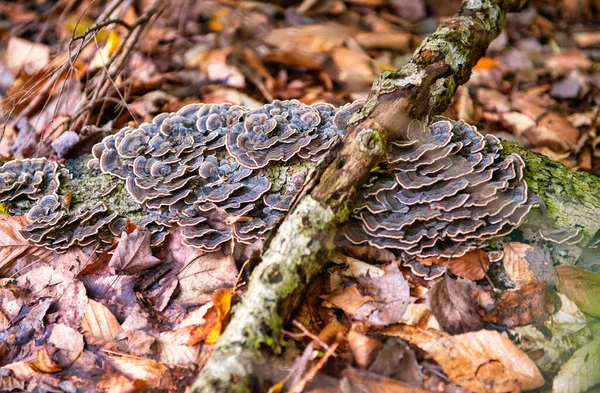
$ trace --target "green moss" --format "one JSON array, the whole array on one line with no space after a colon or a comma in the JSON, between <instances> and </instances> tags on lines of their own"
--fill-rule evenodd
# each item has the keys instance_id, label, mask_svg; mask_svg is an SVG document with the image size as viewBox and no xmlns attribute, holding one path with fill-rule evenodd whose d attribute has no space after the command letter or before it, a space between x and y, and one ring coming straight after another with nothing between
<instances>
[{"instance_id":1,"label":"green moss","mask_svg":"<svg viewBox=\"0 0 600 393\"><path fill-rule=\"evenodd\" d=\"M531 151L516 143L503 141L501 154L504 158L511 153L519 154L526 163L524 178L532 192L538 196L544 203L546 212L545 216L553 222L554 226L561 228L571 228L580 227L587 240L600 229L600 182L600 178L582 172L574 171L565 166L542 155Z\"/></svg>"},{"instance_id":2,"label":"green moss","mask_svg":"<svg viewBox=\"0 0 600 393\"><path fill-rule=\"evenodd\" d=\"M62 183L59 192L63 195L70 191L71 193L71 201L70 208L73 209L83 206L87 206L91 207L99 202L104 202L109 210L126 217L142 211L141 205L132 199L126 189L124 181L115 177L101 173L97 170L88 169L86 164L90 156L86 156L75 160L68 161L65 165L74 178Z\"/></svg>"}]
</instances>

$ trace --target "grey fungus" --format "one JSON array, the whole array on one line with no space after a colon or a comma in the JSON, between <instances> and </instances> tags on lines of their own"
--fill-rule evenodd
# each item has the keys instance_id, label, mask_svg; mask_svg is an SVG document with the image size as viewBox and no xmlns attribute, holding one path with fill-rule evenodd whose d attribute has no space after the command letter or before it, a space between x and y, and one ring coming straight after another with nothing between
<instances>
[{"instance_id":1,"label":"grey fungus","mask_svg":"<svg viewBox=\"0 0 600 393\"><path fill-rule=\"evenodd\" d=\"M523 179L524 162L519 156L512 154L503 159L499 159L500 144L498 139L489 135L483 136L475 128L461 121L452 121L440 118L426 126L415 121L410 124L406 139L393 142L387 165L392 169L392 176L384 171L374 176L363 189L363 200L358 204L350 221L344 229L345 238L352 244L369 244L379 248L394 249L401 257L460 256L498 234L507 234L520 224L532 206L528 201L527 185Z\"/></svg>"},{"instance_id":2,"label":"grey fungus","mask_svg":"<svg viewBox=\"0 0 600 393\"><path fill-rule=\"evenodd\" d=\"M31 224L24 226L20 231L23 237L34 244L61 252L65 252L70 247L75 244L82 246L90 244L97 240L95 235L107 229L111 221L116 217L116 213L108 213L105 205L101 201L91 206L82 206L70 212L65 211L61 198L55 194L48 194L39 199L36 204L26 215Z\"/></svg>"},{"instance_id":3,"label":"grey fungus","mask_svg":"<svg viewBox=\"0 0 600 393\"><path fill-rule=\"evenodd\" d=\"M42 197L43 195L52 193L56 191L60 184L60 177L64 172L60 171L56 162L52 162L44 158L35 158L31 159L26 159L9 161L0 167L0 202L8 202L12 205L9 210L13 213L21 213L19 209L14 207L17 202L22 201L34 201Z\"/></svg>"},{"instance_id":4,"label":"grey fungus","mask_svg":"<svg viewBox=\"0 0 600 393\"><path fill-rule=\"evenodd\" d=\"M285 189L271 189L272 181L266 173L270 167L291 160L307 159L311 162L318 161L343 135L343 131L336 127L333 120L339 111L332 105L323 103L308 105L293 101L277 101L255 110L229 104L193 104L184 107L177 112L160 114L151 122L125 128L113 135L108 136L92 149L93 157L88 166L125 180L126 189L135 200L144 206L146 216L138 225L145 227L156 224L164 228L180 226L185 243L209 251L232 239L247 243L263 239L287 211L291 201L303 184L307 169L314 163L289 171ZM163 231L153 232L156 243L164 239Z\"/></svg>"},{"instance_id":5,"label":"grey fungus","mask_svg":"<svg viewBox=\"0 0 600 393\"><path fill-rule=\"evenodd\" d=\"M152 247L162 245L171 227L179 227L185 244L208 252L232 242L249 244L263 240L285 215L318 161L344 136L344 130L365 101L357 101L340 108L324 103L308 105L293 101L276 101L254 110L230 104L191 104L174 113L164 113L136 127L126 127L95 145L88 166L124 181L126 191L143 207L144 215L135 224L150 231ZM415 121L411 122L404 138L393 142L386 157L363 187L355 209L340 238L347 244L365 244L391 250L400 257L460 256L494 236L508 233L520 224L532 205L523 176L524 161L515 154L500 159L500 141L492 135L484 136L464 122L439 118L427 125ZM108 210L103 202L82 204L73 209L65 208L58 192L60 172L57 165L44 159L12 161L0 167L0 201L29 200L28 224L20 233L35 244L62 251L74 244L85 245L97 239L108 244L126 230L127 220ZM577 234L548 234L549 237L575 241Z\"/></svg>"}]
</instances>

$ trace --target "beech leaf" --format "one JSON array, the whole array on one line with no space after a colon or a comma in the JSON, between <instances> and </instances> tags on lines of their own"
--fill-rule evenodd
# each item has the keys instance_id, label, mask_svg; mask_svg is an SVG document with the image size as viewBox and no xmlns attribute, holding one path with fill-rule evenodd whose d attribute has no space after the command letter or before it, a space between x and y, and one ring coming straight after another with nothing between
<instances>
[{"instance_id":1,"label":"beech leaf","mask_svg":"<svg viewBox=\"0 0 600 393\"><path fill-rule=\"evenodd\" d=\"M600 383L600 336L596 338L583 347L579 348L565 364L561 368L554 380L552 389L553 393L577 393L586 391L593 386Z\"/></svg>"},{"instance_id":2,"label":"beech leaf","mask_svg":"<svg viewBox=\"0 0 600 393\"><path fill-rule=\"evenodd\" d=\"M440 364L444 371L453 382L473 392L504 392L515 391L516 389L529 390L537 388L544 384L544 379L534 362L523 352L519 349L506 337L495 331L481 330L429 341L417 345L428 353L436 362Z\"/></svg>"}]
</instances>

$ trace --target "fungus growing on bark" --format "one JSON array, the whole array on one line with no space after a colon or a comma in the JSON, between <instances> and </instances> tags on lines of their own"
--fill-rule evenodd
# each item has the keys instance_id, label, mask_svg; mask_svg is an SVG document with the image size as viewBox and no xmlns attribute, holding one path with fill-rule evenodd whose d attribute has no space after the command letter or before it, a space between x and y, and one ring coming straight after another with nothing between
<instances>
[{"instance_id":1,"label":"fungus growing on bark","mask_svg":"<svg viewBox=\"0 0 600 393\"><path fill-rule=\"evenodd\" d=\"M335 125L334 118L339 111L330 104L307 105L294 101L277 101L255 110L228 104L211 105L195 104L186 106L176 113L158 115L152 122L142 124L138 127L127 127L115 134L107 137L93 148L93 158L87 165L125 180L126 188L133 198L146 208L146 217L138 225L146 227L152 226L152 244L160 244L165 237L166 227L181 226L185 243L206 250L213 250L233 238L240 242L249 243L265 237L267 233L288 210L290 202L303 185L307 171L313 164L305 163L296 170L286 171L286 178L276 180L288 186L271 190L272 180L265 174L268 168L292 160L308 159L312 162L318 160L344 134Z\"/></svg>"},{"instance_id":2,"label":"fungus growing on bark","mask_svg":"<svg viewBox=\"0 0 600 393\"><path fill-rule=\"evenodd\" d=\"M358 205L350 222L344 229L345 238L353 244L367 243L378 248L394 249L403 256L459 256L480 245L483 241L502 234L506 234L519 225L531 207L528 203L527 186L522 178L524 163L518 155L511 154L503 160L499 159L500 144L498 139L491 135L482 136L475 128L463 122L438 119L426 127L415 121L410 125L406 139L394 142L386 164L390 170L374 176L363 189L363 199Z\"/></svg>"},{"instance_id":3,"label":"fungus growing on bark","mask_svg":"<svg viewBox=\"0 0 600 393\"><path fill-rule=\"evenodd\" d=\"M337 109L329 104L306 105L296 101L275 101L255 110L228 104L192 104L174 113L164 113L137 127L126 127L94 146L88 166L123 180L127 191L143 208L143 217L134 223L149 230L153 247L163 243L170 227L179 226L186 244L208 251L215 250L228 241L252 243L265 237L285 215L294 197L299 194L315 164L343 135L343 130L363 102L356 102ZM483 136L474 128L462 122L438 119L426 127L415 121L410 125L405 139L394 141L388 157L365 186L352 218L343 230L344 238L354 244L364 244L394 250L402 256L458 256L479 245L486 239L509 232L520 223L531 206L527 201L527 187L522 178L524 162L516 154L499 159L500 143L494 136ZM83 204L71 211L61 206L61 201L55 192L59 186L57 165L42 159L12 161L0 168L0 200L5 201L25 196L38 202L28 213L31 224L22 229L23 236L35 243L63 251L73 244L87 245L97 233L107 243L125 229L127 219L109 211L103 202Z\"/></svg>"},{"instance_id":4,"label":"fungus growing on bark","mask_svg":"<svg viewBox=\"0 0 600 393\"><path fill-rule=\"evenodd\" d=\"M44 158L15 160L5 163L0 169L0 202L10 202L11 204L9 209L12 213L23 214L14 204L20 201L29 200L34 201L42 197L43 195L52 193L58 189L60 183L58 166L55 162L51 162Z\"/></svg>"},{"instance_id":5,"label":"fungus growing on bark","mask_svg":"<svg viewBox=\"0 0 600 393\"><path fill-rule=\"evenodd\" d=\"M96 235L102 230L106 229L111 221L116 217L117 213L108 213L105 205L101 201L90 207L80 207L69 213L63 208L59 197L55 194L49 194L39 199L34 207L27 213L26 217L32 223L19 230L25 239L37 245L61 252L65 251L74 244L84 246L92 243L97 240Z\"/></svg>"}]
</instances>

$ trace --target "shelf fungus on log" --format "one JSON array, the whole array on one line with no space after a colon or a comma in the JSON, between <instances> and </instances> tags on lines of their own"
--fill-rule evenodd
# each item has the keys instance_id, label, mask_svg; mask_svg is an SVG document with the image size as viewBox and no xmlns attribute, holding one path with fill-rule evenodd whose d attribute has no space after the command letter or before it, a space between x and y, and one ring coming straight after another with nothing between
<instances>
[{"instance_id":1,"label":"shelf fungus on log","mask_svg":"<svg viewBox=\"0 0 600 393\"><path fill-rule=\"evenodd\" d=\"M195 104L186 106L177 112L160 114L150 122L134 127L126 127L94 146L88 168L123 182L127 192L144 210L134 223L151 231L153 247L163 243L170 227L180 227L185 244L207 251L215 250L231 241L248 244L262 240L285 215L316 164L342 137L348 120L362 106L357 102L338 108L323 103L307 105L294 100L273 102L255 110L228 104ZM459 121L436 119L427 126L414 120L404 140L397 140L364 189L353 216L343 229L340 243L363 244L394 250L401 256L443 256L460 255L489 238L507 233L520 224L529 209L526 183L522 179L524 163L517 154L499 159L500 143L493 135L483 136L473 127ZM31 242L61 251L74 244L85 245L97 238L107 243L125 229L127 217L108 208L102 199L69 206L61 195L58 164L42 159L11 161L0 168L0 200L12 203L23 197L30 201L27 217L31 223L21 231Z\"/></svg>"},{"instance_id":2,"label":"shelf fungus on log","mask_svg":"<svg viewBox=\"0 0 600 393\"><path fill-rule=\"evenodd\" d=\"M52 193L57 190L60 184L59 176L64 173L59 170L57 163L48 161L44 158L28 159L16 160L5 163L0 169L0 202L9 202L9 212L21 215L25 212L19 209L19 205L23 205L27 208L41 196Z\"/></svg>"},{"instance_id":3,"label":"shelf fungus on log","mask_svg":"<svg viewBox=\"0 0 600 393\"><path fill-rule=\"evenodd\" d=\"M93 158L87 165L124 180L131 196L146 208L146 216L139 224L146 226L152 224L161 228L181 226L185 244L208 251L216 249L232 239L242 243L251 243L264 238L267 234L285 214L293 197L304 183L307 174L315 164L344 134L334 121L338 109L329 104L306 105L296 101L275 101L255 110L229 104L211 105L194 104L186 106L176 113L158 115L152 122L142 124L138 127L127 127L115 134L107 137L93 148ZM157 246L164 238L162 228L152 243Z\"/></svg>"},{"instance_id":4,"label":"shelf fungus on log","mask_svg":"<svg viewBox=\"0 0 600 393\"><path fill-rule=\"evenodd\" d=\"M497 138L492 135L483 136L475 128L461 121L452 121L445 119L436 119L427 126L415 121L411 123L405 140L394 141L387 160L364 187L362 196L352 218L343 231L345 239L352 244L369 244L373 246L397 251L402 257L460 256L493 237L507 234L520 224L532 206L528 201L527 185L523 178L524 161L513 153L501 161L498 153L502 148Z\"/></svg>"}]
</instances>

